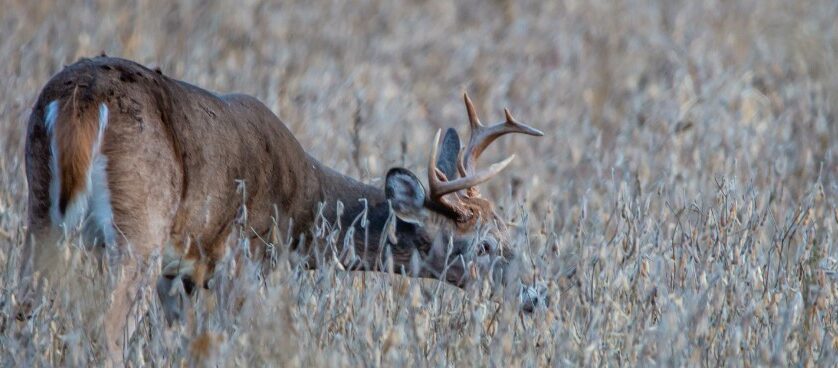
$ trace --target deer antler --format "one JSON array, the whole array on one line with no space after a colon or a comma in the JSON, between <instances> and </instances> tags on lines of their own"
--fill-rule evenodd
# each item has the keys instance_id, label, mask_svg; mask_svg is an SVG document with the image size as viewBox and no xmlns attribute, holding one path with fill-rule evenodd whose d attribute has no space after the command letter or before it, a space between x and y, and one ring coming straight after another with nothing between
<instances>
[{"instance_id":1,"label":"deer antler","mask_svg":"<svg viewBox=\"0 0 838 368\"><path fill-rule=\"evenodd\" d=\"M483 170L477 171L475 165L481 153L497 138L508 133L519 133L537 136L543 136L542 132L527 125L517 122L512 116L508 109L504 109L506 121L498 124L487 127L480 122L475 109L468 95L464 93L464 99L469 119L470 129L470 140L459 157L458 168L462 177L449 180L436 166L437 155L441 130L436 131L429 161L428 177L431 195L432 199L451 208L460 214L464 211L447 201L443 196L466 189L468 197L477 197L477 191L471 189L497 175L515 158L514 154L503 160L494 164Z\"/></svg>"},{"instance_id":2,"label":"deer antler","mask_svg":"<svg viewBox=\"0 0 838 368\"><path fill-rule=\"evenodd\" d=\"M431 194L433 199L438 199L447 194L472 187L480 184L490 179L504 169L514 158L514 154L502 161L494 164L488 168L477 173L450 180L436 167L436 159L439 143L441 130L438 130L435 136L430 158L429 163L429 183Z\"/></svg>"},{"instance_id":3,"label":"deer antler","mask_svg":"<svg viewBox=\"0 0 838 368\"><path fill-rule=\"evenodd\" d=\"M506 134L513 133L520 133L535 136L543 136L543 132L527 125L517 122L506 107L504 110L506 121L487 127L480 122L472 102L465 92L464 100L468 114L470 127L470 135L468 143L460 161L459 171L462 176L468 176L474 173L476 161L482 153L495 139Z\"/></svg>"}]
</instances>

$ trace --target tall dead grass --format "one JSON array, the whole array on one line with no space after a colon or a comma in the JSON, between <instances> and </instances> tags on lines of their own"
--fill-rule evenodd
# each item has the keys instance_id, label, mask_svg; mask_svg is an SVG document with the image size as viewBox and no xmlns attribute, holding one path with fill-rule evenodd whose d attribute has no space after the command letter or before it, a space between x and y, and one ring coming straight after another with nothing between
<instances>
[{"instance_id":1,"label":"tall dead grass","mask_svg":"<svg viewBox=\"0 0 838 368\"><path fill-rule=\"evenodd\" d=\"M95 333L98 320L82 317L78 300L59 292L41 301L32 320L15 320L16 266L26 227L26 188L23 157L26 118L41 86L64 65L102 51L162 68L165 74L220 92L239 91L257 96L276 112L314 156L341 171L379 185L386 168L400 164L421 172L432 133L439 127L462 127L466 118L458 96L467 89L486 120L500 119L501 107L509 106L517 117L549 133L541 140L507 139L488 155L515 151L519 157L507 174L484 190L521 229L515 240L547 285L553 304L531 316L520 316L515 306L494 303L482 290L461 291L392 276L343 273L328 268L310 274L292 268L280 240L277 271L265 276L256 271L226 276L214 292L199 293L183 324L167 328L153 295L144 296L154 305L132 343L130 361L152 365L201 364L256 366L375 366L405 364L424 366L561 366L628 365L701 366L838 365L838 157L833 146L838 137L838 5L831 1L517 1L287 1L80 1L42 2L3 0L0 12L0 189L0 366L83 365L99 362L103 350Z\"/></svg>"}]
</instances>

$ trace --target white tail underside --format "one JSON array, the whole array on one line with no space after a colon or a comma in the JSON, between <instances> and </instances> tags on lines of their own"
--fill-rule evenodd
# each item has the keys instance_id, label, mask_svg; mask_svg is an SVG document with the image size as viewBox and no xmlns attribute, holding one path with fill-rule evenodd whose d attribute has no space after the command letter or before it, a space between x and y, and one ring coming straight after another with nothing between
<instances>
[{"instance_id":1,"label":"white tail underside","mask_svg":"<svg viewBox=\"0 0 838 368\"><path fill-rule=\"evenodd\" d=\"M45 123L50 139L51 156L50 161L51 178L50 183L50 216L52 224L60 229L67 235L80 230L85 242L113 244L116 238L116 234L113 224L113 215L107 177L107 157L100 151L108 121L109 111L107 106L103 103L99 105L98 134L92 150L93 158L86 174L85 187L84 191L76 194L70 201L63 215L59 211L59 195L61 186L58 163L58 151L54 127L59 109L59 100L54 100L47 105Z\"/></svg>"}]
</instances>

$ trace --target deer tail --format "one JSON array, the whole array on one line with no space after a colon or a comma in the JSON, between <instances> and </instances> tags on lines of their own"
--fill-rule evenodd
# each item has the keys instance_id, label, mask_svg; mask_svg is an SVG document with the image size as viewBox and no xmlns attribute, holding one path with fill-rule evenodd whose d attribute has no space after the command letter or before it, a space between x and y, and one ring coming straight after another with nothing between
<instances>
[{"instance_id":1,"label":"deer tail","mask_svg":"<svg viewBox=\"0 0 838 368\"><path fill-rule=\"evenodd\" d=\"M77 212L81 215L87 210L82 208L87 201L81 198L85 193L89 194L92 185L91 170L93 161L101 148L105 129L108 121L108 106L102 102L80 101L76 98L79 86L68 98L51 101L47 106L45 122L51 141L51 169L52 173L50 194L53 214L58 223L70 222L71 212Z\"/></svg>"}]
</instances>

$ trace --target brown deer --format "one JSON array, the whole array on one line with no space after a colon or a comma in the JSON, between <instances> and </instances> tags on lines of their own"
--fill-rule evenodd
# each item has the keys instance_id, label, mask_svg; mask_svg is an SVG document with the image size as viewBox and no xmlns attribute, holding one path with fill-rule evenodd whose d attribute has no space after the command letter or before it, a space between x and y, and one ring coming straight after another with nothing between
<instances>
[{"instance_id":1,"label":"brown deer","mask_svg":"<svg viewBox=\"0 0 838 368\"><path fill-rule=\"evenodd\" d=\"M463 288L481 278L509 283L503 275L516 256L504 221L495 213L492 202L481 197L476 186L495 176L512 161L513 156L480 171L476 163L482 152L497 138L510 132L541 136L542 132L516 121L506 109L504 123L482 126L468 96L464 96L471 130L468 142L462 149L455 129L448 129L440 144L440 131L433 140L428 168L428 192L416 175L400 167L388 171L383 189L367 185L329 169L307 154L286 126L256 98L238 94L220 96L124 59L103 56L79 61L54 76L41 92L27 125L26 170L29 187L29 240L24 251L23 279L54 278L62 274L57 243L70 236L78 237L121 270L104 321L108 350L116 360L121 358L122 347L134 328L126 317L134 295L151 284L138 279L151 255L160 255L158 292L168 316L177 316L170 287L177 278L201 287L213 276L217 262L228 252L230 235L242 207L246 206L251 238L259 239L271 230L273 223L292 224L289 235L299 240L312 230L319 204L324 204L322 216L341 223L342 229L356 228L349 243L353 248L335 258L345 270L383 271L388 261L396 273L441 280ZM313 243L298 242L300 254L325 254L323 249L310 249ZM323 257L309 257L306 266L317 268ZM523 293L526 304L541 296L530 291ZM362 212L368 217L364 232L356 219ZM246 198L236 192L240 183L246 184ZM343 213L338 217L335 203L343 202Z\"/></svg>"}]
</instances>

